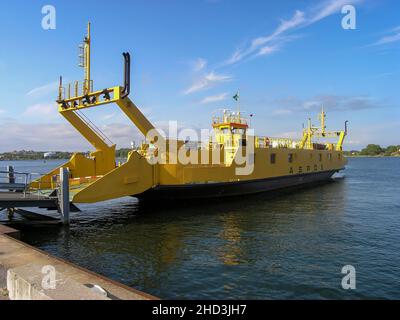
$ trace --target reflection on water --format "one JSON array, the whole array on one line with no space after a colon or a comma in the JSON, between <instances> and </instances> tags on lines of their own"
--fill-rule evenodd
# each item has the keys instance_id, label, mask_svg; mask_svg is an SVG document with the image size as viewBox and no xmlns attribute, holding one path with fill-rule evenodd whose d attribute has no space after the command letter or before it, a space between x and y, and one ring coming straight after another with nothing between
<instances>
[{"instance_id":1,"label":"reflection on water","mask_svg":"<svg viewBox=\"0 0 400 320\"><path fill-rule=\"evenodd\" d=\"M223 200L153 205L141 205L133 197L92 205L81 205L82 213L73 214L71 228L36 228L23 230L23 240L59 256L119 281L162 298L246 299L307 298L400 298L400 293L393 285L399 281L398 269L400 245L398 229L400 225L398 192L400 159L351 159L345 178L310 188ZM357 272L357 290L352 292L341 289L341 268L348 264L355 265Z\"/></svg>"},{"instance_id":2,"label":"reflection on water","mask_svg":"<svg viewBox=\"0 0 400 320\"><path fill-rule=\"evenodd\" d=\"M223 218L222 226L222 230L220 234L221 239L226 243L221 247L219 252L221 261L226 265L236 265L240 264L240 260L242 253L240 246L241 238L241 232L242 232L235 216L230 215Z\"/></svg>"}]
</instances>

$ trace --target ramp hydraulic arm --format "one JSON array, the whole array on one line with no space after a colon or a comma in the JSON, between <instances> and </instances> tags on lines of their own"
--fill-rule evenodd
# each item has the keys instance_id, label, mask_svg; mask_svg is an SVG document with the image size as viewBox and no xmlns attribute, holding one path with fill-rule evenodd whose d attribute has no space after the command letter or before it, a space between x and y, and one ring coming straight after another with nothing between
<instances>
[{"instance_id":1,"label":"ramp hydraulic arm","mask_svg":"<svg viewBox=\"0 0 400 320\"><path fill-rule=\"evenodd\" d=\"M70 161L62 166L70 168L70 177L75 180L80 181L89 181L91 183L109 174L115 170L121 168L116 166L115 149L115 145L106 137L104 133L85 116L83 112L87 109L103 106L114 103L120 107L120 108L130 120L139 130L146 137L150 131L155 130L154 126L131 100L129 97L131 90L130 75L131 77L131 57L129 53L123 53L124 61L124 82L123 86L116 86L97 91L93 90L94 84L91 78L91 46L92 42L90 34L91 30L89 22L84 42L80 47L80 65L84 70L84 79L81 84L77 81L64 87L60 77L59 95L57 101L59 113L94 147L95 151L91 153L89 157L79 154L75 154ZM57 172L58 168L32 184L33 187L49 188L53 186L52 180ZM149 176L151 183L141 181L140 187L134 186L140 189L141 186L145 185L144 191L149 184L153 183L153 179ZM132 166L133 158L138 164L141 161L132 156L132 162L124 167L125 168ZM133 186L131 183L125 192L129 193Z\"/></svg>"}]
</instances>

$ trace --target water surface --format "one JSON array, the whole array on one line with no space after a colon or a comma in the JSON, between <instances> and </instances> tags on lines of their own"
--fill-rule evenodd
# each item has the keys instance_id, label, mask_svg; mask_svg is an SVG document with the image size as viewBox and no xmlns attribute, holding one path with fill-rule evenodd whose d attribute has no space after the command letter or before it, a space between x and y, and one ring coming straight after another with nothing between
<instances>
[{"instance_id":1,"label":"water surface","mask_svg":"<svg viewBox=\"0 0 400 320\"><path fill-rule=\"evenodd\" d=\"M173 206L140 206L134 198L129 198L92 205L80 205L81 213L73 214L70 228L31 228L23 230L22 240L60 257L138 289L162 298L178 299L352 299L369 298L400 299L400 197L400 158L350 158L344 178L325 184L301 190L282 192L225 200L189 204L178 203ZM353 265L356 269L357 289L352 291L343 290L341 268L346 265ZM48 168L55 167L57 162L28 161L11 163L19 170L46 172ZM0 167L7 165L0 162Z\"/></svg>"}]
</instances>

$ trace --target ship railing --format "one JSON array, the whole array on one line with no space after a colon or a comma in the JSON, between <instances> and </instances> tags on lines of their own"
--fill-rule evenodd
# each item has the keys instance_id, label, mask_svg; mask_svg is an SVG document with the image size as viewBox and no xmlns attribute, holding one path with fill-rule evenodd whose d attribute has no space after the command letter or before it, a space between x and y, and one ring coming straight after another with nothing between
<instances>
[{"instance_id":1,"label":"ship railing","mask_svg":"<svg viewBox=\"0 0 400 320\"><path fill-rule=\"evenodd\" d=\"M221 117L217 116L212 118L212 123L215 125L229 123L233 123L247 125L248 123L248 119L242 116L230 115L228 116Z\"/></svg>"},{"instance_id":2,"label":"ship railing","mask_svg":"<svg viewBox=\"0 0 400 320\"><path fill-rule=\"evenodd\" d=\"M294 149L299 149L301 141L297 140L288 138L279 138L259 136L254 137L255 148L271 148ZM219 148L221 145L221 143L213 141L193 141L189 140L184 142L184 147L188 150L195 150L208 149ZM243 145L243 139L234 139L226 138L222 144L227 148L238 148ZM143 141L141 147L138 147L132 150L138 151L144 156L151 154L152 146L149 142Z\"/></svg>"},{"instance_id":3,"label":"ship railing","mask_svg":"<svg viewBox=\"0 0 400 320\"><path fill-rule=\"evenodd\" d=\"M94 84L93 80L87 81L89 80L86 80L81 82L77 81L73 83L69 83L66 87L62 86L59 87L59 101L65 100L69 100L69 99L81 96L83 96L89 92L86 91L93 92Z\"/></svg>"},{"instance_id":4,"label":"ship railing","mask_svg":"<svg viewBox=\"0 0 400 320\"><path fill-rule=\"evenodd\" d=\"M272 148L293 149L298 149L300 146L300 142L301 141L288 138L284 138L264 137L256 137L256 147L261 148Z\"/></svg>"},{"instance_id":5,"label":"ship railing","mask_svg":"<svg viewBox=\"0 0 400 320\"><path fill-rule=\"evenodd\" d=\"M43 174L37 173L17 172L11 167L6 170L0 170L0 192L10 191L15 192L19 192L23 193L24 198L30 190L30 186L33 180L33 177L39 177Z\"/></svg>"},{"instance_id":6,"label":"ship railing","mask_svg":"<svg viewBox=\"0 0 400 320\"><path fill-rule=\"evenodd\" d=\"M27 187L29 183L29 175L30 174L26 173L17 172L13 170L3 170L5 171L0 171L0 190L25 191L26 191Z\"/></svg>"}]
</instances>

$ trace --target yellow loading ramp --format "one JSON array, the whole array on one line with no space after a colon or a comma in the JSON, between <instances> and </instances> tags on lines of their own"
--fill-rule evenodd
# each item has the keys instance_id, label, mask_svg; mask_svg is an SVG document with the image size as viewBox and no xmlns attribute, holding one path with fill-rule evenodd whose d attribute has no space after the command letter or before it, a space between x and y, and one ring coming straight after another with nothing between
<instances>
[{"instance_id":1,"label":"yellow loading ramp","mask_svg":"<svg viewBox=\"0 0 400 320\"><path fill-rule=\"evenodd\" d=\"M68 168L70 172L70 192L72 203L91 203L123 197L141 193L149 189L158 183L154 178L156 167L149 164L145 157L136 151L132 151L129 155L126 163L116 166L115 145L109 145L106 138L94 124L84 116L81 110L107 105L115 102L145 137L154 127L133 102L129 99L130 89L130 76L131 58L129 53L123 53L124 59L124 87L118 86L98 91L93 91L93 82L90 77L90 52L91 40L89 23L87 35L81 47L81 65L85 70L85 77L81 90L78 82L65 88L62 83L62 77L60 80L59 97L57 101L59 108L59 113L96 149L88 156L78 153L73 155L70 161L55 169L39 179L31 183L31 189L54 190L57 184L56 178L62 168Z\"/></svg>"}]
</instances>

